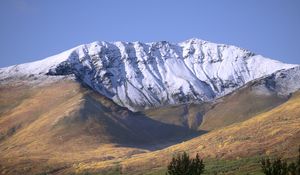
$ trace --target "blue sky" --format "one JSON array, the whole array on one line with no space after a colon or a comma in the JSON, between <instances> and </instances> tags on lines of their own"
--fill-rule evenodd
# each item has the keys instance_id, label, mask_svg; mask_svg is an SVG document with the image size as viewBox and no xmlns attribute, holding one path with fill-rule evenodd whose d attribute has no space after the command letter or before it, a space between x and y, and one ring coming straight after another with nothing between
<instances>
[{"instance_id":1,"label":"blue sky","mask_svg":"<svg viewBox=\"0 0 300 175\"><path fill-rule=\"evenodd\" d=\"M166 40L173 42L177 42L196 37L213 42L230 44L242 47L271 58L277 59L284 62L300 64L300 57L298 53L300 49L300 0L294 0L125 0L26 0L0 0L0 49L1 53L0 62L0 67L42 59L81 44L98 40L113 41L119 40L126 41L141 41L146 42Z\"/></svg>"}]
</instances>

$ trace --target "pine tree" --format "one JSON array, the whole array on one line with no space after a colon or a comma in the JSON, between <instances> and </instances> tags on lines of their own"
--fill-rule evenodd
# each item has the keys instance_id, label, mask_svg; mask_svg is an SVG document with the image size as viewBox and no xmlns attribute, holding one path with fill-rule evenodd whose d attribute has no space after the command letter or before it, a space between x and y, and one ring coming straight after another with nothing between
<instances>
[{"instance_id":1,"label":"pine tree","mask_svg":"<svg viewBox=\"0 0 300 175\"><path fill-rule=\"evenodd\" d=\"M196 154L196 158L192 160L192 166L191 164L192 174L195 175L199 175L203 173L204 171L205 166L202 159L200 157L198 153Z\"/></svg>"},{"instance_id":2,"label":"pine tree","mask_svg":"<svg viewBox=\"0 0 300 175\"><path fill-rule=\"evenodd\" d=\"M276 158L276 159L272 161L268 158L266 159L262 159L261 164L262 170L265 175L300 175L300 145L299 147L298 154L299 154L296 162L292 162L288 164L286 161L281 160L281 158Z\"/></svg>"},{"instance_id":3,"label":"pine tree","mask_svg":"<svg viewBox=\"0 0 300 175\"><path fill-rule=\"evenodd\" d=\"M202 159L200 157L198 153L195 158L196 159L190 159L189 155L185 152L182 154L178 154L178 155L173 157L171 162L169 163L168 168L167 175L200 175L203 173L205 166Z\"/></svg>"}]
</instances>

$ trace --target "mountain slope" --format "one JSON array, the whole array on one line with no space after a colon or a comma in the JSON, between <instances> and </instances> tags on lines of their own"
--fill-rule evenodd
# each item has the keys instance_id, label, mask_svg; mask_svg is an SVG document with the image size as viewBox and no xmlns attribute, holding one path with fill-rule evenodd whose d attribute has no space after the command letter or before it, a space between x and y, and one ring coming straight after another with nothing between
<instances>
[{"instance_id":1,"label":"mountain slope","mask_svg":"<svg viewBox=\"0 0 300 175\"><path fill-rule=\"evenodd\" d=\"M111 99L118 104L126 107L134 111L174 104L179 104L205 101L209 101L225 95L242 86L248 82L275 72L282 69L287 69L296 66L265 58L261 56L237 47L223 44L216 44L197 39L191 39L181 43L173 44L165 41L153 43L127 42L96 42L89 44L79 46L57 55L36 62L13 66L0 69L0 80L5 81L15 76L22 77L45 75L51 76L75 74L78 79L96 91Z\"/></svg>"}]
</instances>

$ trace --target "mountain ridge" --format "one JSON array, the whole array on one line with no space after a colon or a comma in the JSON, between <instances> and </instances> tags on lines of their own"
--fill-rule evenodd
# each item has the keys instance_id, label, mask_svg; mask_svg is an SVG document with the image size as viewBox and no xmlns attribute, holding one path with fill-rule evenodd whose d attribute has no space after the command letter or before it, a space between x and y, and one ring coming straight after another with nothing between
<instances>
[{"instance_id":1,"label":"mountain ridge","mask_svg":"<svg viewBox=\"0 0 300 175\"><path fill-rule=\"evenodd\" d=\"M202 40L193 38L176 44L164 41L148 43L134 42L108 42L100 41L78 46L61 53L36 62L22 64L0 69L0 80L4 80L13 76L58 76L75 75L77 79L101 94L111 99L118 104L127 108L133 111L138 111L150 108L159 107L172 104L195 103L212 100L225 95L253 80L273 73L279 70L292 68L298 65L286 64L257 55L249 51L234 46L222 44L217 44Z\"/></svg>"}]
</instances>

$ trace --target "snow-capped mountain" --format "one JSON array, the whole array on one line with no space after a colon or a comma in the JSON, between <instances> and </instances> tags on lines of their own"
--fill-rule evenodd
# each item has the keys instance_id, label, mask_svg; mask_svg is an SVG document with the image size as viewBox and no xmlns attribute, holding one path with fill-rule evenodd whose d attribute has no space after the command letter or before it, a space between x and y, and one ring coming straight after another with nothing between
<instances>
[{"instance_id":1,"label":"snow-capped mountain","mask_svg":"<svg viewBox=\"0 0 300 175\"><path fill-rule=\"evenodd\" d=\"M40 61L18 65L0 69L0 80L4 80L11 77L47 76L68 75L73 74L81 81L88 86L111 99L118 104L126 107L134 111L165 105L196 102L209 101L227 94L242 86L248 82L271 74L279 70L292 68L299 65L286 64L257 55L251 52L231 45L217 44L197 39L191 39L189 40L175 44L164 41L160 42L147 43L135 42L95 42L88 44L79 46L59 54Z\"/></svg>"}]
</instances>

